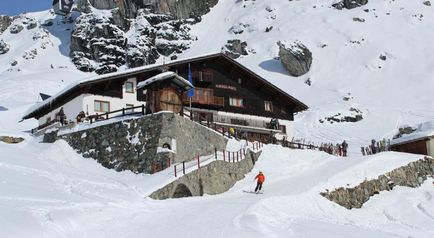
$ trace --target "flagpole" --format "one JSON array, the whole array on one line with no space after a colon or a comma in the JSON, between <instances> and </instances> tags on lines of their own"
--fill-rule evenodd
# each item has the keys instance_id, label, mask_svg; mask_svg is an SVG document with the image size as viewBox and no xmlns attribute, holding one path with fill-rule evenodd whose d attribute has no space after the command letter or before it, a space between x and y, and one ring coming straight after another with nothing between
<instances>
[{"instance_id":1,"label":"flagpole","mask_svg":"<svg viewBox=\"0 0 434 238\"><path fill-rule=\"evenodd\" d=\"M187 94L189 98L190 115L190 119L193 120L192 103L192 98L194 95L194 89L195 88L191 89L190 90ZM192 73L191 71L190 62L188 65L188 81L193 85Z\"/></svg>"},{"instance_id":2,"label":"flagpole","mask_svg":"<svg viewBox=\"0 0 434 238\"><path fill-rule=\"evenodd\" d=\"M189 101L190 111L190 118L192 121L192 101L191 97L189 97Z\"/></svg>"}]
</instances>

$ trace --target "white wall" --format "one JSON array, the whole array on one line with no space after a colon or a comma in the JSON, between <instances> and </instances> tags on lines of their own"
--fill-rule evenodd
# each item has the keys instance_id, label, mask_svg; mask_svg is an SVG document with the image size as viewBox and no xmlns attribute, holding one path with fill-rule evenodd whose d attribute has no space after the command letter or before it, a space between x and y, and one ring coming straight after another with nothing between
<instances>
[{"instance_id":1,"label":"white wall","mask_svg":"<svg viewBox=\"0 0 434 238\"><path fill-rule=\"evenodd\" d=\"M123 98L117 98L105 96L86 94L84 95L83 106L85 113L89 113L86 115L95 115L96 113L103 114L100 112L96 112L94 108L94 104L95 100L101 101L105 101L110 102L110 111L113 111L125 108L127 104L131 104L135 106L140 106L146 102L137 101L136 78L131 78L126 81L129 82L133 82L134 93L127 93L124 83L122 90ZM136 111L140 111L137 108Z\"/></svg>"},{"instance_id":2,"label":"white wall","mask_svg":"<svg viewBox=\"0 0 434 238\"><path fill-rule=\"evenodd\" d=\"M75 120L76 117L79 112L83 110L83 101L84 95L80 95L75 98L62 106L57 108L54 110L45 115L38 120L39 124L40 125L44 124L47 122L47 118L51 117L50 121L51 120L55 119L55 114L59 112L61 107L63 107L65 115L67 120Z\"/></svg>"},{"instance_id":3,"label":"white wall","mask_svg":"<svg viewBox=\"0 0 434 238\"><path fill-rule=\"evenodd\" d=\"M84 111L88 115L95 115L96 113L103 114L100 112L95 112L94 105L94 100L105 101L110 102L110 111L118 110L126 107L127 104L131 104L135 106L140 106L146 102L137 101L136 78L131 78L126 81L133 82L134 93L127 93L124 83L122 90L123 98L119 98L89 94L83 94L77 97L65 104L63 106L65 114L68 120L72 120L75 121L76 117L79 113L79 112ZM55 117L55 114L59 112L60 108L59 107L39 119L39 125L46 123L47 118L50 117L52 121ZM137 108L136 111L140 111Z\"/></svg>"}]
</instances>

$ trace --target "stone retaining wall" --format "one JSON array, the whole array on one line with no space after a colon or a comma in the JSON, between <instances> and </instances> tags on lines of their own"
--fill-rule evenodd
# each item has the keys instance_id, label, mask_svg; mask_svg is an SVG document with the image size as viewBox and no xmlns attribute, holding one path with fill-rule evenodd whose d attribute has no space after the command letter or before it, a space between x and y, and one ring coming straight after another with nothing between
<instances>
[{"instance_id":1,"label":"stone retaining wall","mask_svg":"<svg viewBox=\"0 0 434 238\"><path fill-rule=\"evenodd\" d=\"M213 195L222 193L228 190L238 181L244 178L246 174L250 172L253 168L255 163L260 155L260 152L255 153L250 150L248 150L246 154L246 158L236 163L232 163L221 161L215 161L197 170L185 175L177 180L156 191L150 195L151 198L160 200L164 199L197 196L201 196L205 194Z\"/></svg>"},{"instance_id":2,"label":"stone retaining wall","mask_svg":"<svg viewBox=\"0 0 434 238\"><path fill-rule=\"evenodd\" d=\"M169 163L175 163L193 160L196 155L212 154L215 148L220 150L225 148L227 143L227 139L215 132L207 128L180 116L172 113L157 113L159 114L149 115L136 119L130 119L75 132L58 136L49 135L52 141L56 139L64 139L75 149L85 157L95 159L105 167L115 169L118 171L126 170L130 170L136 173L151 173L156 172L154 164L157 164L159 169L163 169L167 167ZM162 149L162 147L170 147L170 149Z\"/></svg>"},{"instance_id":3,"label":"stone retaining wall","mask_svg":"<svg viewBox=\"0 0 434 238\"><path fill-rule=\"evenodd\" d=\"M348 209L357 208L361 208L364 203L368 201L370 197L380 193L380 191L390 191L396 186L418 187L429 177L434 177L434 160L428 156L423 159L412 162L405 166L400 167L392 171L380 176L376 179L366 180L354 188L339 188L331 192L327 191L320 194L330 200Z\"/></svg>"}]
</instances>

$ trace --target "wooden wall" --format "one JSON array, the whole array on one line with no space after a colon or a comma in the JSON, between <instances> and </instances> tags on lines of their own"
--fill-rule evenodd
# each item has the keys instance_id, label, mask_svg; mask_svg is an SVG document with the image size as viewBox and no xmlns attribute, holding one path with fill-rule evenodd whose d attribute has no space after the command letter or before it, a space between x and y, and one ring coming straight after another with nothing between
<instances>
[{"instance_id":1,"label":"wooden wall","mask_svg":"<svg viewBox=\"0 0 434 238\"><path fill-rule=\"evenodd\" d=\"M418 154L424 155L428 155L427 146L427 139L423 139L423 140L416 141L402 144L393 146L391 147L392 151L402 152Z\"/></svg>"}]
</instances>

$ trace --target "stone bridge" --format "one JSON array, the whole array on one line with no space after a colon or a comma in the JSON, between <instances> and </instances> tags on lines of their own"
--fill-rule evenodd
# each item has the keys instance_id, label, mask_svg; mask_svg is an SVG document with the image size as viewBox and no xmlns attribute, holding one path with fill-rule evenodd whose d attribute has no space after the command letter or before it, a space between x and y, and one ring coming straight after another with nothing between
<instances>
[{"instance_id":1,"label":"stone bridge","mask_svg":"<svg viewBox=\"0 0 434 238\"><path fill-rule=\"evenodd\" d=\"M245 158L239 162L233 163L217 160L197 170L187 174L175 181L154 192L150 196L151 198L161 200L171 198L176 198L196 196L201 196L205 194L213 195L222 193L227 191L238 181L244 178L246 174L252 170L261 152L256 153L250 150L248 150Z\"/></svg>"}]
</instances>

